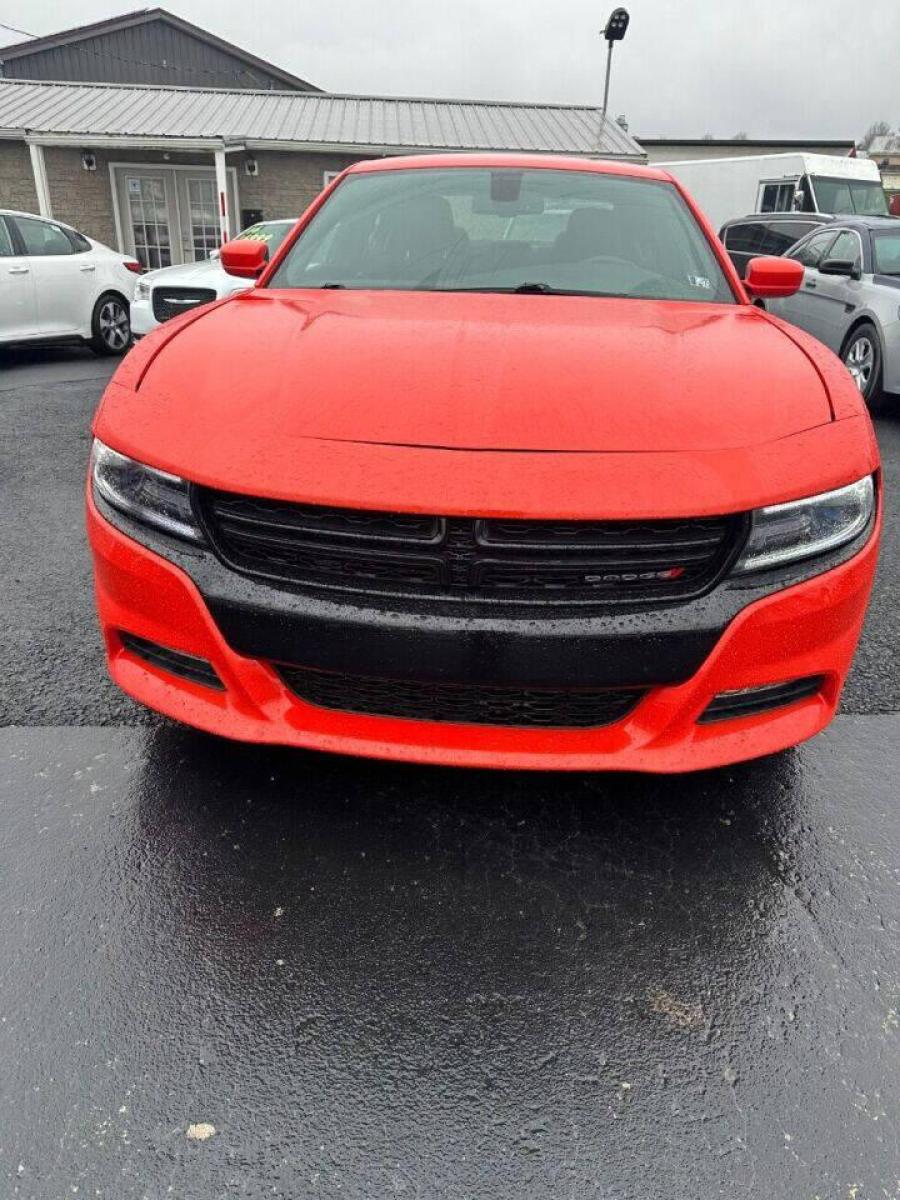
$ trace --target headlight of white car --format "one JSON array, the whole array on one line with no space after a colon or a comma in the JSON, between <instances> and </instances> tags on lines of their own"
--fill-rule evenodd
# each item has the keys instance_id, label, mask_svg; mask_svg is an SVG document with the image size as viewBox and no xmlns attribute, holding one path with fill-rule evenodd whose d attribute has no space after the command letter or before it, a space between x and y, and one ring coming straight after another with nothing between
<instances>
[{"instance_id":1,"label":"headlight of white car","mask_svg":"<svg viewBox=\"0 0 900 1200\"><path fill-rule=\"evenodd\" d=\"M873 477L867 476L851 485L804 499L758 509L753 512L751 528L747 543L734 569L738 572L754 571L782 565L823 554L847 544L863 533L871 523L875 507L875 490Z\"/></svg>"},{"instance_id":2,"label":"headlight of white car","mask_svg":"<svg viewBox=\"0 0 900 1200\"><path fill-rule=\"evenodd\" d=\"M91 463L91 477L95 493L113 507L137 521L190 541L203 542L204 538L194 516L189 493L189 484L184 479L150 467L117 452L95 438L92 446Z\"/></svg>"},{"instance_id":3,"label":"headlight of white car","mask_svg":"<svg viewBox=\"0 0 900 1200\"><path fill-rule=\"evenodd\" d=\"M135 287L134 296L134 300L145 300L149 299L151 290L151 283L145 279L138 279Z\"/></svg>"}]
</instances>

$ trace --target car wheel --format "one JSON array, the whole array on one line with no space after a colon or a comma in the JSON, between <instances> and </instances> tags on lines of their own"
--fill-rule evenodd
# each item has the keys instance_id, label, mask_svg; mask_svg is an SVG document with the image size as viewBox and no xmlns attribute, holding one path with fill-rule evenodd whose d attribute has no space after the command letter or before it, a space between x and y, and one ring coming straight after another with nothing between
<instances>
[{"instance_id":1,"label":"car wheel","mask_svg":"<svg viewBox=\"0 0 900 1200\"><path fill-rule=\"evenodd\" d=\"M91 321L92 335L90 344L95 353L102 355L122 355L127 349L131 340L131 331L128 305L123 298L114 294L105 294L99 298L95 306Z\"/></svg>"},{"instance_id":2,"label":"car wheel","mask_svg":"<svg viewBox=\"0 0 900 1200\"><path fill-rule=\"evenodd\" d=\"M845 343L841 355L842 360L848 369L865 401L872 411L879 411L883 404L882 381L882 361L880 341L875 326L866 322L855 329Z\"/></svg>"}]
</instances>

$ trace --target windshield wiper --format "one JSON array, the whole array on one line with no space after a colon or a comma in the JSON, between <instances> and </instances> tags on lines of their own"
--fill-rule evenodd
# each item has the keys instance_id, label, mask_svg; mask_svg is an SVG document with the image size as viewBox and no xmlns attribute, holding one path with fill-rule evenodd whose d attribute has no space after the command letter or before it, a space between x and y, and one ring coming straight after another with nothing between
<instances>
[{"instance_id":1,"label":"windshield wiper","mask_svg":"<svg viewBox=\"0 0 900 1200\"><path fill-rule=\"evenodd\" d=\"M337 289L345 289L347 285L339 282L328 282L312 286L322 289L328 289L332 290Z\"/></svg>"},{"instance_id":2,"label":"windshield wiper","mask_svg":"<svg viewBox=\"0 0 900 1200\"><path fill-rule=\"evenodd\" d=\"M486 285L466 287L452 287L416 288L411 290L427 290L443 293L449 292L476 293L521 294L564 295L581 296L603 296L613 294L577 289L557 288L543 282L526 282L514 286L494 285Z\"/></svg>"}]
</instances>

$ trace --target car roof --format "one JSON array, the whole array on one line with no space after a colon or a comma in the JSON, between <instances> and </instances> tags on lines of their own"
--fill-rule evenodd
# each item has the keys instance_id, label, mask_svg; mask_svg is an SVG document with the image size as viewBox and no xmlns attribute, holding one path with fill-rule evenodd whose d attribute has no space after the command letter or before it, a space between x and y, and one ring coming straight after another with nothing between
<instances>
[{"instance_id":1,"label":"car roof","mask_svg":"<svg viewBox=\"0 0 900 1200\"><path fill-rule=\"evenodd\" d=\"M616 160L603 160L561 155L510 152L466 153L408 155L360 161L347 168L348 173L354 174L397 170L482 168L545 169L589 172L612 175L626 175L666 182L674 182L672 175L665 169Z\"/></svg>"},{"instance_id":2,"label":"car roof","mask_svg":"<svg viewBox=\"0 0 900 1200\"><path fill-rule=\"evenodd\" d=\"M776 221L783 221L812 222L820 224L827 224L839 219L833 215L817 213L807 213L791 211L776 213L754 213L739 217L733 218L723 223L723 228L736 224L751 222L764 223Z\"/></svg>"},{"instance_id":3,"label":"car roof","mask_svg":"<svg viewBox=\"0 0 900 1200\"><path fill-rule=\"evenodd\" d=\"M900 217L889 216L841 215L832 219L850 228L885 229L900 229Z\"/></svg>"},{"instance_id":4,"label":"car roof","mask_svg":"<svg viewBox=\"0 0 900 1200\"><path fill-rule=\"evenodd\" d=\"M0 215L4 216L23 217L43 221L49 221L56 225L70 230L77 233L79 231L69 224L54 217L46 217L39 214L23 211L0 208Z\"/></svg>"}]
</instances>

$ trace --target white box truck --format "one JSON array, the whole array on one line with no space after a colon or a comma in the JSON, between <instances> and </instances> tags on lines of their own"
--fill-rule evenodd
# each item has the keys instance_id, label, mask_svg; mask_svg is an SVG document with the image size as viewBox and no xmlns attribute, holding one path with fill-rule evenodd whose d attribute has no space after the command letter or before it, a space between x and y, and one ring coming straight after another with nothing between
<instances>
[{"instance_id":1,"label":"white box truck","mask_svg":"<svg viewBox=\"0 0 900 1200\"><path fill-rule=\"evenodd\" d=\"M890 215L877 163L871 159L800 153L779 154L653 163L658 167L668 170L688 191L706 214L717 232L727 220L750 214L795 211L842 215L851 214Z\"/></svg>"}]
</instances>

